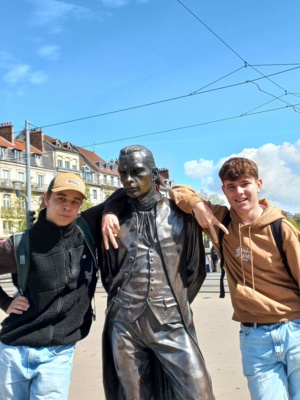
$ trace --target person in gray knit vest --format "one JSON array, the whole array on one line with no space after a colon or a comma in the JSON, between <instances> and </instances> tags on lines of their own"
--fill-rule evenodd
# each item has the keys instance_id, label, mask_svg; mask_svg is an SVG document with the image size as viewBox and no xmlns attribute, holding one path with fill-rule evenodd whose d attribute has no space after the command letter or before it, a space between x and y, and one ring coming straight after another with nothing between
<instances>
[{"instance_id":1,"label":"person in gray knit vest","mask_svg":"<svg viewBox=\"0 0 300 400\"><path fill-rule=\"evenodd\" d=\"M180 211L173 201L164 197L155 189L158 172L151 152L143 146L134 145L126 147L120 151L119 162L119 174L124 189L128 196L128 200L119 217L120 227L116 237L116 245L102 251L103 263L101 271L103 284L108 293L108 304L103 336L103 362L104 384L107 399L147 400L151 399L210 400L214 399L210 377L198 344L191 311L190 304L197 294L205 278L205 255L203 246L201 229L193 217Z\"/></svg>"}]
</instances>

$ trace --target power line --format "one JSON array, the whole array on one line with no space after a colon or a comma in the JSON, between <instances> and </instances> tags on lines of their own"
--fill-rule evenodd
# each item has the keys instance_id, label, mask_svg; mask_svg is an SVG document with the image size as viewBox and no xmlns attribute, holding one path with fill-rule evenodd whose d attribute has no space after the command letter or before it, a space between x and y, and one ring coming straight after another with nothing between
<instances>
[{"instance_id":1,"label":"power line","mask_svg":"<svg viewBox=\"0 0 300 400\"><path fill-rule=\"evenodd\" d=\"M179 0L176 0L191 14L204 26L215 36L228 48L239 58L245 63L248 63L231 47L219 36L206 24L195 14L184 4Z\"/></svg>"},{"instance_id":2,"label":"power line","mask_svg":"<svg viewBox=\"0 0 300 400\"><path fill-rule=\"evenodd\" d=\"M60 125L77 122L89 119L101 117L108 115L114 114L150 106L156 105L181 99L188 98L194 96L208 93L221 90L232 88L238 86L244 85L250 82L255 82L259 80L264 79L264 76L258 78L228 85L206 90L203 90L203 88L199 89L195 92L191 92L190 94L183 95L166 99L164 99L138 105L110 111L106 112L78 118L70 120L67 120L45 125L40 125L38 126L30 122L30 124L36 128L47 128ZM276 75L291 71L291 70L300 69L300 64L299 66L267 75L267 77ZM241 68L235 70L231 73L227 74L227 76L235 72L244 67L239 67ZM213 82L205 86L204 88L210 86ZM22 130L15 133L20 133L24 131Z\"/></svg>"},{"instance_id":3,"label":"power line","mask_svg":"<svg viewBox=\"0 0 300 400\"><path fill-rule=\"evenodd\" d=\"M111 140L103 142L95 143L89 145L79 146L83 148L90 147L112 143L133 139L150 136L166 133L187 129L198 127L231 120L264 113L276 111L281 110L288 108L293 108L296 112L295 107L300 105L300 103L297 104L285 106L257 112L249 112L247 113L229 117L203 122L191 125L164 130L153 132L146 134L131 136L123 138Z\"/></svg>"},{"instance_id":4,"label":"power line","mask_svg":"<svg viewBox=\"0 0 300 400\"><path fill-rule=\"evenodd\" d=\"M194 13L184 4L179 0L177 0L182 6L200 22L207 29L215 36L232 52L240 59L244 62L244 64L250 67L265 78L278 87L282 90L286 92L286 90L275 82L270 79L252 65L250 64L230 46L206 24ZM298 98L299 96L294 95Z\"/></svg>"},{"instance_id":5,"label":"power line","mask_svg":"<svg viewBox=\"0 0 300 400\"><path fill-rule=\"evenodd\" d=\"M264 103L259 106L254 108L255 109L252 109L245 113L243 113L243 116L245 116L245 115L250 113L260 108L262 108L262 107L271 103L278 99L279 99L287 94L283 94L283 95L277 97L272 99L272 100L269 101Z\"/></svg>"},{"instance_id":6,"label":"power line","mask_svg":"<svg viewBox=\"0 0 300 400\"><path fill-rule=\"evenodd\" d=\"M246 67L244 66L243 66L225 75L214 81L209 84L208 84L193 92L190 94L198 94L199 91L201 91L206 88L219 81L224 79L229 76L239 71L244 68Z\"/></svg>"},{"instance_id":7,"label":"power line","mask_svg":"<svg viewBox=\"0 0 300 400\"><path fill-rule=\"evenodd\" d=\"M279 63L275 64L253 64L251 65L256 67L260 66L264 66L262 67L269 66L281 66L296 65L300 65L300 63Z\"/></svg>"}]
</instances>

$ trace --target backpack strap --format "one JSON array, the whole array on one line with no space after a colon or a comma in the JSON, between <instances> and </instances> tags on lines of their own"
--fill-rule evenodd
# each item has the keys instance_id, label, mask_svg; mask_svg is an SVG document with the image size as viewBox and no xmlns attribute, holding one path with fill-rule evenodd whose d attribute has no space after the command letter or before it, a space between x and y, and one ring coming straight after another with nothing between
<instances>
[{"instance_id":1,"label":"backpack strap","mask_svg":"<svg viewBox=\"0 0 300 400\"><path fill-rule=\"evenodd\" d=\"M290 268L288 264L286 255L283 249L282 227L282 222L283 218L279 218L270 224L273 236L281 256L283 262L288 273L295 283L298 285L297 281L296 281L291 272Z\"/></svg>"},{"instance_id":2,"label":"backpack strap","mask_svg":"<svg viewBox=\"0 0 300 400\"><path fill-rule=\"evenodd\" d=\"M220 263L221 272L220 281L220 298L224 298L225 296L224 277L225 279L224 259L223 249L222 242L224 234L224 232L220 227L219 230L218 234L219 248L219 252L221 256ZM231 221L230 212L230 210L228 210L225 215L222 221L222 223L227 229Z\"/></svg>"},{"instance_id":3,"label":"backpack strap","mask_svg":"<svg viewBox=\"0 0 300 400\"><path fill-rule=\"evenodd\" d=\"M15 257L17 264L18 273L17 274L17 283L18 291L20 295L24 295L27 285L29 273L30 265L30 253L29 230L27 229L22 232L14 234L13 237L14 249ZM84 238L86 243L94 258L97 266L97 258L96 245L95 240L92 234L89 226L87 222L84 218L79 215L76 221L78 227Z\"/></svg>"},{"instance_id":4,"label":"backpack strap","mask_svg":"<svg viewBox=\"0 0 300 400\"><path fill-rule=\"evenodd\" d=\"M85 218L80 215L77 216L76 223L78 228L83 236L86 243L91 253L95 259L97 266L97 251L95 239L92 233L89 225Z\"/></svg>"},{"instance_id":5,"label":"backpack strap","mask_svg":"<svg viewBox=\"0 0 300 400\"><path fill-rule=\"evenodd\" d=\"M17 279L17 283L18 289L20 295L24 295L27 285L29 273L30 265L30 250L29 233L29 229L24 231L13 235L14 251L18 269Z\"/></svg>"}]
</instances>

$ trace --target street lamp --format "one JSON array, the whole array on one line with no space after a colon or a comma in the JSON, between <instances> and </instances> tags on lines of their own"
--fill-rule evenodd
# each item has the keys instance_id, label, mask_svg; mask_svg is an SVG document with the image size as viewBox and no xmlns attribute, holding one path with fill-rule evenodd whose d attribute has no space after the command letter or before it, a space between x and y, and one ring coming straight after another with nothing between
<instances>
[{"instance_id":1,"label":"street lamp","mask_svg":"<svg viewBox=\"0 0 300 400\"><path fill-rule=\"evenodd\" d=\"M17 198L21 198L19 197L25 198L26 204L27 207L27 197L25 195L21 194L21 191L23 187L24 183L21 181L13 181L12 183L15 191L16 193Z\"/></svg>"}]
</instances>

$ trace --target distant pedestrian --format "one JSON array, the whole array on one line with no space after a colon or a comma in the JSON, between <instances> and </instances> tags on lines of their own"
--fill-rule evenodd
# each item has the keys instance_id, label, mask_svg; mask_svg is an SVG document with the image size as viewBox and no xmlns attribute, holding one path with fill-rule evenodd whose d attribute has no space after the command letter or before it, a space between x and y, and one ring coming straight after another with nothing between
<instances>
[{"instance_id":1,"label":"distant pedestrian","mask_svg":"<svg viewBox=\"0 0 300 400\"><path fill-rule=\"evenodd\" d=\"M217 272L218 256L216 251L213 245L211 248L211 252L212 268L212 272Z\"/></svg>"},{"instance_id":2,"label":"distant pedestrian","mask_svg":"<svg viewBox=\"0 0 300 400\"><path fill-rule=\"evenodd\" d=\"M209 273L210 271L210 262L209 257L206 253L205 259L206 265L206 272Z\"/></svg>"}]
</instances>

